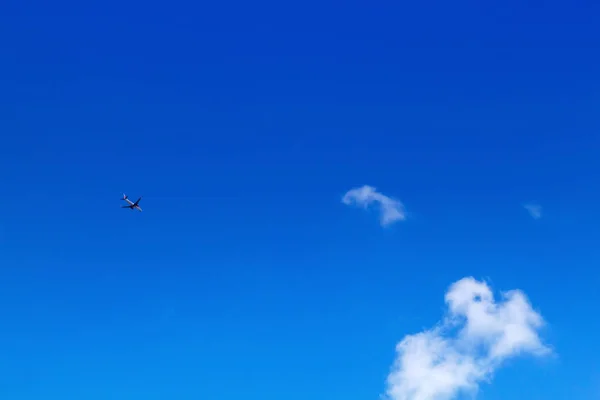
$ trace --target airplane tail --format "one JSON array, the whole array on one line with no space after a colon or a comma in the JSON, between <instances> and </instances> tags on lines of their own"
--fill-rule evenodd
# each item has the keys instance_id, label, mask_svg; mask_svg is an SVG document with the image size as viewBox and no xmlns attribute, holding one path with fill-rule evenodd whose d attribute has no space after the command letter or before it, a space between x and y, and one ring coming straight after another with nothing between
<instances>
[{"instance_id":1,"label":"airplane tail","mask_svg":"<svg viewBox=\"0 0 600 400\"><path fill-rule=\"evenodd\" d=\"M126 194L123 193L123 195L122 200L126 200L128 198Z\"/></svg>"}]
</instances>

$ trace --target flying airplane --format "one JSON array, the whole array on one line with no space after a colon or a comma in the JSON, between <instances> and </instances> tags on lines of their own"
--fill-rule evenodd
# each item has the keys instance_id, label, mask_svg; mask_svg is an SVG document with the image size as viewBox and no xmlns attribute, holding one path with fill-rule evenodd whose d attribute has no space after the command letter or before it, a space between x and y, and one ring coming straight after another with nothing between
<instances>
[{"instance_id":1,"label":"flying airplane","mask_svg":"<svg viewBox=\"0 0 600 400\"><path fill-rule=\"evenodd\" d=\"M130 201L125 193L123 196L122 200L126 201L128 204L121 207L122 208L128 208L132 210L135 209L139 210L141 213L142 209L141 209L138 204L142 198L141 196L135 203Z\"/></svg>"}]
</instances>

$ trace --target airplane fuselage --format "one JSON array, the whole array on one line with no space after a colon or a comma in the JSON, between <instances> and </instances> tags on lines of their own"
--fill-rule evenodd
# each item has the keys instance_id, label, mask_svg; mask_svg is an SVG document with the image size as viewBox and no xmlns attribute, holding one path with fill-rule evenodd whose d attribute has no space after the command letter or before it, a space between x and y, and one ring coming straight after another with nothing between
<instances>
[{"instance_id":1,"label":"airplane fuselage","mask_svg":"<svg viewBox=\"0 0 600 400\"><path fill-rule=\"evenodd\" d=\"M140 197L135 203L129 200L127 196L124 193L122 200L126 201L129 204L121 207L124 208L130 208L131 210L136 209L140 211L142 211L138 204L142 198Z\"/></svg>"}]
</instances>

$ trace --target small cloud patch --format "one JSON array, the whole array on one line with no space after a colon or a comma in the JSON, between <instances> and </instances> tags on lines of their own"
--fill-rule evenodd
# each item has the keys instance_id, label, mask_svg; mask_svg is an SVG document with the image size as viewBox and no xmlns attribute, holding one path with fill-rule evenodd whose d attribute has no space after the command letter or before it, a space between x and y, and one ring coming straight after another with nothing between
<instances>
[{"instance_id":1,"label":"small cloud patch","mask_svg":"<svg viewBox=\"0 0 600 400\"><path fill-rule=\"evenodd\" d=\"M361 187L352 189L345 193L342 199L342 202L347 205L353 205L365 208L366 209L373 206L378 208L380 215L380 222L383 227L406 219L406 215L404 207L400 201L385 195L379 192L372 186L365 185Z\"/></svg>"}]
</instances>

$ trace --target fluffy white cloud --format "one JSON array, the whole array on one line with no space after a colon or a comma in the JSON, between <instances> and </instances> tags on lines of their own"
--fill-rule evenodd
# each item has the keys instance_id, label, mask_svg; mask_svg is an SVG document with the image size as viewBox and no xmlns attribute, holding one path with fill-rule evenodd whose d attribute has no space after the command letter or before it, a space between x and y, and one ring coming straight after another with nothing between
<instances>
[{"instance_id":1,"label":"fluffy white cloud","mask_svg":"<svg viewBox=\"0 0 600 400\"><path fill-rule=\"evenodd\" d=\"M523 353L538 355L546 355L551 351L541 342L538 333L544 322L540 314L534 311L524 293L518 290L504 292L500 301L496 302L493 293L486 283L467 276L451 285L445 296L447 312L441 322L433 328L413 335L407 335L396 347L397 357L387 380L387 389L385 398L392 400L449 400L457 398L461 393L475 394L481 382L490 380L494 371L508 358Z\"/></svg>"},{"instance_id":2,"label":"fluffy white cloud","mask_svg":"<svg viewBox=\"0 0 600 400\"><path fill-rule=\"evenodd\" d=\"M359 188L349 190L342 198L342 202L347 205L355 205L360 206L366 209L370 206L375 205L379 206L380 216L380 223L384 226L388 225L400 220L405 220L406 216L403 204L399 201L376 191L377 190L373 187L366 185Z\"/></svg>"},{"instance_id":3,"label":"fluffy white cloud","mask_svg":"<svg viewBox=\"0 0 600 400\"><path fill-rule=\"evenodd\" d=\"M534 219L540 219L542 216L542 208L539 204L533 203L529 203L524 205L524 207Z\"/></svg>"}]
</instances>

